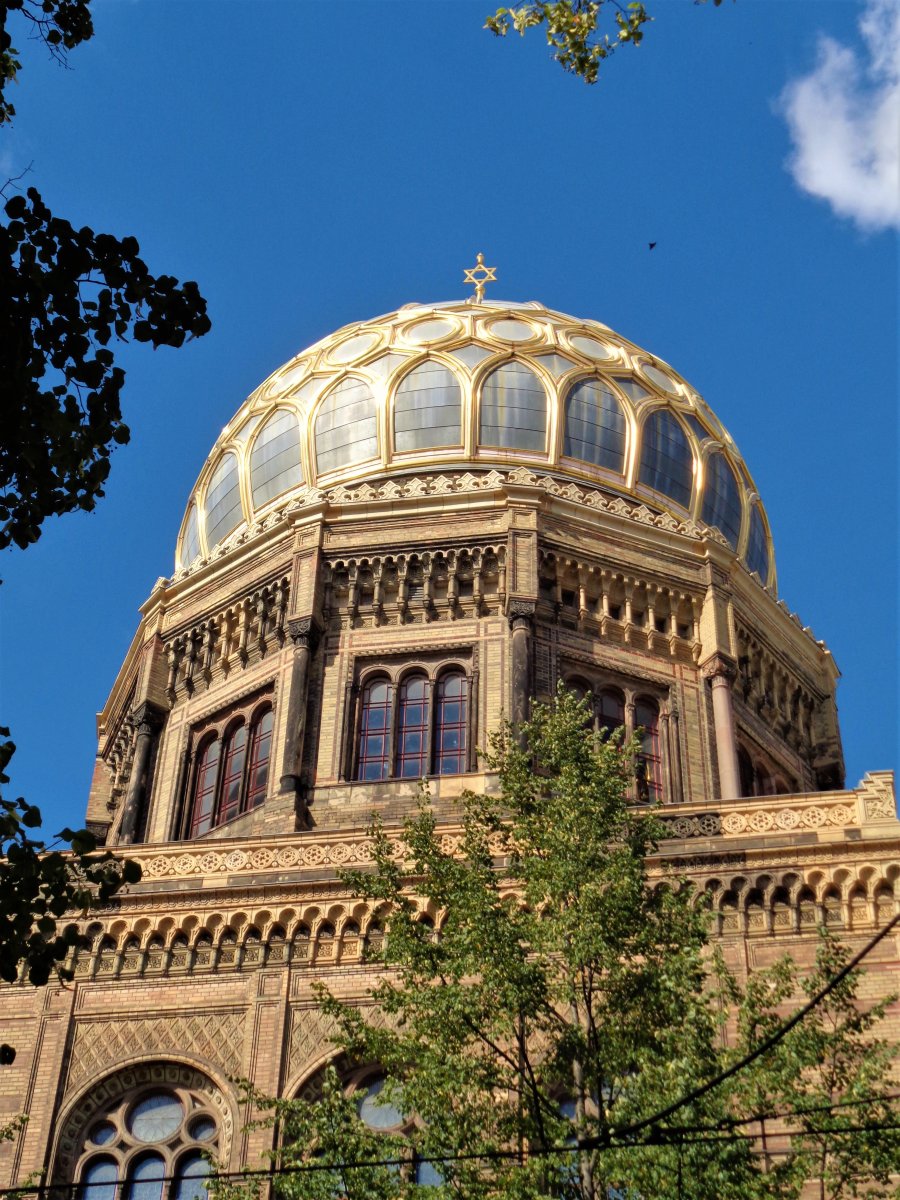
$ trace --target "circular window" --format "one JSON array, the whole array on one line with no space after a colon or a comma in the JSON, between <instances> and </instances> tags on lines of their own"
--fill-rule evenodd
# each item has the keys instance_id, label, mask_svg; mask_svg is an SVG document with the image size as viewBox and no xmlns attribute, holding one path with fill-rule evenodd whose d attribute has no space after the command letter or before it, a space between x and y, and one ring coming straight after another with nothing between
<instances>
[{"instance_id":1,"label":"circular window","mask_svg":"<svg viewBox=\"0 0 900 1200\"><path fill-rule=\"evenodd\" d=\"M360 333L333 347L327 354L329 361L335 364L349 363L361 357L373 348L379 341L379 335L374 333Z\"/></svg>"},{"instance_id":2,"label":"circular window","mask_svg":"<svg viewBox=\"0 0 900 1200\"><path fill-rule=\"evenodd\" d=\"M675 380L666 372L648 363L641 363L640 367L643 374L649 381L669 395L679 395L679 387Z\"/></svg>"},{"instance_id":3,"label":"circular window","mask_svg":"<svg viewBox=\"0 0 900 1200\"><path fill-rule=\"evenodd\" d=\"M374 1130L392 1129L404 1123L405 1118L396 1106L385 1100L379 1098L386 1082L383 1076L368 1083L361 1092L357 1105L360 1118L367 1125Z\"/></svg>"},{"instance_id":4,"label":"circular window","mask_svg":"<svg viewBox=\"0 0 900 1200\"><path fill-rule=\"evenodd\" d=\"M523 322L512 319L494 321L489 327L489 334L505 341L522 342L534 339L539 336L539 332L531 326Z\"/></svg>"},{"instance_id":5,"label":"circular window","mask_svg":"<svg viewBox=\"0 0 900 1200\"><path fill-rule=\"evenodd\" d=\"M116 1128L111 1122L103 1121L93 1128L89 1136L91 1142L96 1145L104 1145L111 1141L116 1135Z\"/></svg>"},{"instance_id":6,"label":"circular window","mask_svg":"<svg viewBox=\"0 0 900 1200\"><path fill-rule=\"evenodd\" d=\"M445 338L456 332L457 326L448 320L440 319L431 319L420 322L405 330L403 335L406 341L416 344L423 344L437 341Z\"/></svg>"},{"instance_id":7,"label":"circular window","mask_svg":"<svg viewBox=\"0 0 900 1200\"><path fill-rule=\"evenodd\" d=\"M576 335L568 338L571 347L590 358L597 361L607 361L615 359L617 355L607 346L598 340L591 337Z\"/></svg>"},{"instance_id":8,"label":"circular window","mask_svg":"<svg viewBox=\"0 0 900 1200\"><path fill-rule=\"evenodd\" d=\"M129 1122L129 1128L134 1137L145 1142L159 1141L168 1138L178 1130L185 1114L181 1103L174 1095L164 1092L157 1092L145 1097L133 1108Z\"/></svg>"},{"instance_id":9,"label":"circular window","mask_svg":"<svg viewBox=\"0 0 900 1200\"><path fill-rule=\"evenodd\" d=\"M189 1132L191 1137L199 1141L206 1141L213 1137L216 1131L215 1123L210 1117L203 1115L191 1124Z\"/></svg>"}]
</instances>

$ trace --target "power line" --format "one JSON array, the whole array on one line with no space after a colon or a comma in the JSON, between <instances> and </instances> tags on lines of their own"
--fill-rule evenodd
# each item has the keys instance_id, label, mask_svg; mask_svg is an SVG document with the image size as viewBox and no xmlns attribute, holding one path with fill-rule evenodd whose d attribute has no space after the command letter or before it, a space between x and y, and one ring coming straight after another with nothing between
<instances>
[{"instance_id":1,"label":"power line","mask_svg":"<svg viewBox=\"0 0 900 1200\"><path fill-rule=\"evenodd\" d=\"M616 1136L623 1137L637 1133L662 1121L686 1105L700 1098L742 1070L771 1049L824 999L900 921L899 912L826 985L774 1033L757 1047L737 1062L711 1079L688 1092L683 1097L651 1116L616 1131ZM598 1148L604 1144L604 1138L594 1138L592 1148Z\"/></svg>"},{"instance_id":2,"label":"power line","mask_svg":"<svg viewBox=\"0 0 900 1200\"><path fill-rule=\"evenodd\" d=\"M199 1185L205 1181L268 1179L299 1174L411 1166L418 1162L447 1163L482 1160L492 1161L515 1160L522 1156L518 1149L500 1149L442 1154L421 1154L411 1149L410 1154L402 1158L394 1158L331 1162L309 1162L287 1167L271 1167L263 1169L213 1173L208 1176L163 1175L140 1180L142 1184L169 1183L177 1180L192 1179ZM602 1150L622 1150L677 1147L703 1144L760 1140L758 1135L700 1126L673 1129L658 1129L643 1141L618 1143L608 1142L598 1148ZM118 1188L129 1181L118 1177L96 1183L41 1183L0 1189L0 1196L8 1196L66 1192L81 1189L88 1193L95 1188ZM815 1135L834 1137L900 1129L900 1121L834 1128L785 1131L775 1137L797 1137ZM582 1141L560 1145L529 1147L528 1157L567 1156L580 1150L595 1148ZM773 1114L773 1119L789 1119L794 1113Z\"/></svg>"}]
</instances>

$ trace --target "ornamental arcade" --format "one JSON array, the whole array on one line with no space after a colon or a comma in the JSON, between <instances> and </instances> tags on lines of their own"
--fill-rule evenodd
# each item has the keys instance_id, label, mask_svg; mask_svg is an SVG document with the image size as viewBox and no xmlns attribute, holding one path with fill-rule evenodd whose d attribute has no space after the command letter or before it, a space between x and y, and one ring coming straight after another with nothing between
<instances>
[{"instance_id":1,"label":"ornamental arcade","mask_svg":"<svg viewBox=\"0 0 900 1200\"><path fill-rule=\"evenodd\" d=\"M53 1182L94 1184L93 1200L114 1200L116 1178L142 1185L142 1200L192 1200L210 1151L233 1168L256 1159L272 1132L244 1130L234 1079L244 1076L268 1094L298 1094L334 1055L311 985L320 979L347 1001L364 997L373 971L363 951L383 936L379 915L348 893L337 872L370 861L366 826L373 809L394 829L415 804L419 779L426 776L448 846L458 834L455 801L463 790L494 787L479 752L502 719L523 720L533 697L548 698L561 680L590 700L598 729L622 727L642 737L633 803L660 802L669 833L652 870L685 872L712 899L716 933L739 974L770 963L784 952L808 962L820 923L836 928L856 948L895 913L900 899L900 834L891 773L875 772L845 787L832 655L778 597L774 553L763 503L736 445L701 396L669 366L598 322L479 295L468 301L415 305L337 331L281 366L243 403L212 448L187 502L171 578L157 580L98 723L98 753L86 820L103 841L141 862L143 880L81 923L89 943L71 956L74 984L5 990L4 1021L18 1058L0 1077L0 1123L26 1110L29 1123L0 1153L4 1186L43 1170ZM887 992L899 961L896 935L873 953L864 985L870 997ZM380 1083L375 1066L346 1075L364 1116ZM900 1009L893 1007L887 1029L900 1038Z\"/></svg>"}]
</instances>

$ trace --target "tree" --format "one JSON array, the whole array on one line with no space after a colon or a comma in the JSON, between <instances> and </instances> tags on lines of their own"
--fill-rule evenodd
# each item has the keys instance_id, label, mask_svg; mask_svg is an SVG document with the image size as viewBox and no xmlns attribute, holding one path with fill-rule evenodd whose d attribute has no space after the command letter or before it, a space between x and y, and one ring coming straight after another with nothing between
<instances>
[{"instance_id":1,"label":"tree","mask_svg":"<svg viewBox=\"0 0 900 1200\"><path fill-rule=\"evenodd\" d=\"M96 853L96 842L90 831L65 829L56 836L66 844L66 853L48 848L43 840L29 836L42 823L39 809L20 798L13 800L0 798L0 979L11 984L22 974L30 983L41 987L55 973L58 978L72 979L71 972L61 966L70 949L81 941L71 915L107 900L125 884L139 881L141 873L138 863L118 859L110 852ZM10 782L5 769L16 747L8 738L9 729L0 729L0 785ZM0 1064L12 1063L16 1051L5 1043L0 1046Z\"/></svg>"},{"instance_id":2,"label":"tree","mask_svg":"<svg viewBox=\"0 0 900 1200\"><path fill-rule=\"evenodd\" d=\"M14 543L22 548L37 540L46 517L93 507L103 494L112 449L129 441L129 429L122 419L120 399L126 374L115 362L111 343L128 339L175 347L210 330L205 303L195 282L180 283L170 275L153 276L139 256L139 244L134 237L119 238L84 227L78 229L52 213L35 188L29 187L25 195L12 195L5 203L6 222L0 226L0 521L0 550ZM18 13L59 59L94 34L88 0L0 0L0 124L11 121L16 111L4 92L17 78L21 65L6 24L11 13Z\"/></svg>"},{"instance_id":3,"label":"tree","mask_svg":"<svg viewBox=\"0 0 900 1200\"><path fill-rule=\"evenodd\" d=\"M618 0L530 0L515 7L502 7L486 20L485 27L498 36L506 36L512 29L524 36L528 29L543 26L555 60L565 69L591 84L597 82L601 63L623 44L640 45L644 34L643 27L653 19L639 0L621 4ZM602 30L603 18L612 12L613 16L608 33ZM717 8L723 0L712 0Z\"/></svg>"},{"instance_id":4,"label":"tree","mask_svg":"<svg viewBox=\"0 0 900 1200\"><path fill-rule=\"evenodd\" d=\"M873 1101L859 1110L884 1127L898 1111L884 1100L888 1052L863 1038L884 1007L839 1028L823 1008L819 1034L812 1024L749 1067L737 1086L710 1088L658 1121L649 1119L741 1058L769 1032L799 980L787 965L755 977L743 993L707 945L708 914L684 880L651 878L649 858L664 832L657 810L628 804L638 746L594 739L583 703L562 690L551 707L536 706L520 746L509 730L494 742L487 765L499 775L497 795L463 797L462 836L449 845L424 794L397 847L377 821L373 828L375 870L344 875L354 892L385 913L389 928L380 959L385 967L365 1009L347 1007L322 990L320 1001L334 1023L334 1043L349 1063L378 1065L387 1076L380 1097L409 1118L404 1139L380 1142L357 1116L334 1071L324 1076L319 1097L277 1100L247 1095L282 1135L274 1166L303 1169L276 1177L276 1192L289 1200L390 1195L524 1200L654 1196L655 1200L713 1200L794 1197L822 1160L809 1126L776 1157L761 1153L758 1116L812 1107L822 1096ZM878 1178L890 1151L880 1157L861 1136L847 1134L844 1148L853 1165L842 1178ZM446 1189L439 1193L415 1183L415 1160L431 1160ZM348 1171L347 1164L394 1159L409 1164L389 1181L386 1166ZM840 954L828 943L807 988L814 988ZM816 1065L827 1044L836 1067L828 1077ZM828 1121L847 1124L842 1110L829 1110ZM855 980L846 981L846 1002L852 1009ZM828 1196L856 1194L843 1185ZM438 933L422 913L438 917Z\"/></svg>"}]
</instances>

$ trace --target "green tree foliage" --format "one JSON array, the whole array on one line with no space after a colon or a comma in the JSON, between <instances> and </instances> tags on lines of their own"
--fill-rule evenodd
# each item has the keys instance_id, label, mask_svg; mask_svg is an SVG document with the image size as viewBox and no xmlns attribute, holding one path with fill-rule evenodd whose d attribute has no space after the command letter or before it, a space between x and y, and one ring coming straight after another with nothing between
<instances>
[{"instance_id":1,"label":"green tree foliage","mask_svg":"<svg viewBox=\"0 0 900 1200\"><path fill-rule=\"evenodd\" d=\"M175 347L210 330L205 303L195 282L180 284L173 276L153 276L139 256L138 240L97 233L87 226L78 229L52 212L34 187L5 201L5 222L0 223L0 550L12 544L24 547L38 539L45 518L78 509L91 510L102 495L112 449L129 441L129 429L122 419L120 400L125 374L115 362L111 345L128 339ZM59 59L94 34L88 0L0 0L0 124L10 121L16 112L7 94L22 66L7 26L13 15Z\"/></svg>"},{"instance_id":2,"label":"green tree foliage","mask_svg":"<svg viewBox=\"0 0 900 1200\"><path fill-rule=\"evenodd\" d=\"M530 28L543 27L554 58L563 68L592 85L598 80L601 63L623 44L640 45L644 34L644 26L652 20L643 3L636 1L621 3L617 0L530 0L514 7L501 7L485 22L485 27L498 36L506 36L512 29L524 36ZM604 22L611 12L613 18L608 24L608 32L604 30ZM712 0L717 8L723 0Z\"/></svg>"},{"instance_id":3,"label":"green tree foliage","mask_svg":"<svg viewBox=\"0 0 900 1200\"><path fill-rule=\"evenodd\" d=\"M382 1096L411 1118L406 1152L386 1140L380 1155L332 1073L323 1086L324 1107L313 1098L261 1102L282 1134L274 1165L332 1167L327 1183L319 1170L277 1176L276 1191L288 1200L385 1195L383 1175L368 1193L360 1177L338 1179L339 1164L416 1155L433 1161L444 1182L440 1189L418 1186L409 1169L394 1168L393 1196L473 1200L606 1200L610 1197L697 1200L792 1198L823 1163L815 1118L795 1118L802 1135L779 1156L762 1154L758 1115L886 1094L887 1048L866 1038L885 1005L857 1013L854 977L809 1022L725 1086L713 1088L661 1121L649 1119L739 1060L768 1034L801 981L790 964L756 975L743 993L707 945L708 915L683 879L661 885L649 877L648 860L665 831L655 810L627 804L636 748L594 739L583 703L563 691L551 707L537 707L520 746L508 733L495 741L487 763L500 779L497 794L462 798L462 838L449 845L424 794L417 814L405 824L399 849L377 822L373 829L375 869L343 877L388 920L382 971L365 1007L347 1007L323 990L320 1001L335 1025L334 1043L350 1062L379 1064L388 1077ZM846 1181L877 1178L889 1156L859 1135L848 1133L840 1151L828 1137L829 1170L836 1176L838 1154L848 1155L840 1183L823 1197L855 1195ZM882 1101L827 1115L827 1124L889 1123L890 1102ZM828 939L805 989L813 993L844 952ZM423 908L441 916L439 935L420 918Z\"/></svg>"},{"instance_id":4,"label":"green tree foliage","mask_svg":"<svg viewBox=\"0 0 900 1200\"><path fill-rule=\"evenodd\" d=\"M48 849L43 841L30 835L42 823L39 809L20 798L13 800L0 798L0 979L10 984L22 973L31 984L44 985L52 975L69 980L72 974L60 965L80 936L71 921L72 914L107 900L125 884L137 882L141 875L139 864L118 859L110 852L96 852L96 840L88 830L63 829L57 836L66 852ZM8 738L9 730L0 729L0 786L10 781L5 769L16 747ZM7 1044L0 1046L0 1064L11 1062L15 1053Z\"/></svg>"}]
</instances>

